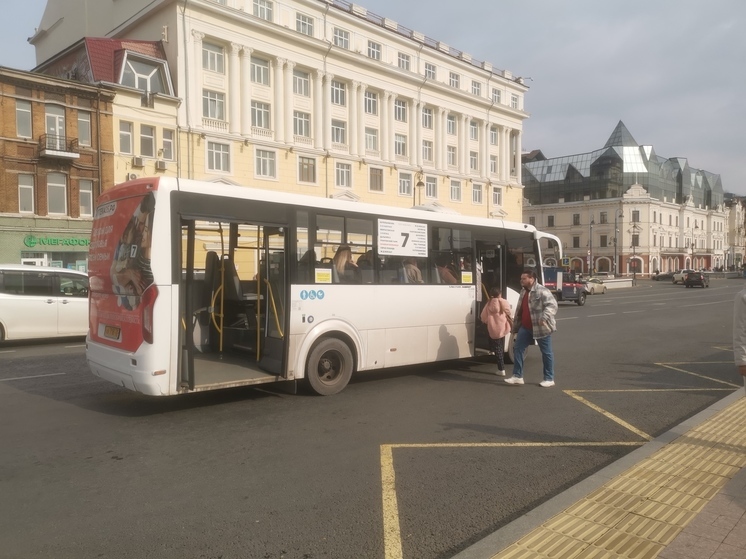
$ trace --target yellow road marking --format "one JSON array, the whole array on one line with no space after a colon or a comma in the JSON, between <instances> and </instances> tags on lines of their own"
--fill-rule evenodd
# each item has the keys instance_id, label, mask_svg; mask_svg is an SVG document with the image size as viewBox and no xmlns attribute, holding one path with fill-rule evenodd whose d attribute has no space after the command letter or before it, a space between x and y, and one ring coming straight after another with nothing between
<instances>
[{"instance_id":1,"label":"yellow road marking","mask_svg":"<svg viewBox=\"0 0 746 559\"><path fill-rule=\"evenodd\" d=\"M606 417L622 426L648 441L652 440L653 437L636 428L627 422L594 404L578 395L576 391L568 390L562 391L567 394L605 416Z\"/></svg>"},{"instance_id":2,"label":"yellow road marking","mask_svg":"<svg viewBox=\"0 0 746 559\"><path fill-rule=\"evenodd\" d=\"M574 390L575 393L608 393L631 392L656 392L697 391L729 391L732 389L726 388L664 388L654 389L592 389Z\"/></svg>"}]
</instances>

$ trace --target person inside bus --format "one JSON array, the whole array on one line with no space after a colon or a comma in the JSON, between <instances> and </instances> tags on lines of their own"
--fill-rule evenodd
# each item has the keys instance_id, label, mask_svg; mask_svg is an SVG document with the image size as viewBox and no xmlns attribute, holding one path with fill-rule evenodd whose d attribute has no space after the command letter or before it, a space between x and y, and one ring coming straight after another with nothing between
<instances>
[{"instance_id":1,"label":"person inside bus","mask_svg":"<svg viewBox=\"0 0 746 559\"><path fill-rule=\"evenodd\" d=\"M495 355L497 360L497 369L496 374L499 376L505 376L504 350L505 346L505 338L512 328L512 311L509 302L501 296L501 291L500 287L496 286L491 288L489 294L490 298L482 310L480 317L481 321L487 325L488 332L490 340L490 347L491 353Z\"/></svg>"},{"instance_id":2,"label":"person inside bus","mask_svg":"<svg viewBox=\"0 0 746 559\"><path fill-rule=\"evenodd\" d=\"M370 249L358 257L357 262L357 266L362 270L372 270L380 267L380 263L379 259L375 256L374 251Z\"/></svg>"},{"instance_id":3,"label":"person inside bus","mask_svg":"<svg viewBox=\"0 0 746 559\"><path fill-rule=\"evenodd\" d=\"M453 285L458 283L457 277L450 260L447 256L440 256L436 261L436 266L441 282L441 283Z\"/></svg>"},{"instance_id":4,"label":"person inside bus","mask_svg":"<svg viewBox=\"0 0 746 559\"><path fill-rule=\"evenodd\" d=\"M420 284L424 283L421 272L416 263L416 259L412 257L408 257L403 260L403 267L405 272L407 283Z\"/></svg>"},{"instance_id":5,"label":"person inside bus","mask_svg":"<svg viewBox=\"0 0 746 559\"><path fill-rule=\"evenodd\" d=\"M353 260L351 249L349 245L341 245L337 250L333 259L333 265L336 270L340 283L360 283L360 272L357 265Z\"/></svg>"}]
</instances>

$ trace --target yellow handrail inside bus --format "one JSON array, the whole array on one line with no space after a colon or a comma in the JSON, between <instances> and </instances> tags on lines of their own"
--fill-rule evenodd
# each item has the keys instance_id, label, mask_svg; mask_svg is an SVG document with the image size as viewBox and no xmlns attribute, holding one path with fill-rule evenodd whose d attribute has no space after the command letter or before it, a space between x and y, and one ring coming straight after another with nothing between
<instances>
[{"instance_id":1,"label":"yellow handrail inside bus","mask_svg":"<svg viewBox=\"0 0 746 559\"><path fill-rule=\"evenodd\" d=\"M277 309L272 289L271 285L269 281L265 279L265 283L267 284L268 290L268 294L270 301L272 304L273 312L277 329L279 333L281 338L285 338L278 318Z\"/></svg>"}]
</instances>

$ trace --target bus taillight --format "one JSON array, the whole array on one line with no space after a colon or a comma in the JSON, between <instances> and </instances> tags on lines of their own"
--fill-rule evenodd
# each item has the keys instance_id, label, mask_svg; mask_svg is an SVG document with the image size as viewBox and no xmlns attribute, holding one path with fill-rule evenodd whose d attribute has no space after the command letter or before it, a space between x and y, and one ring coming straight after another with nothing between
<instances>
[{"instance_id":1,"label":"bus taillight","mask_svg":"<svg viewBox=\"0 0 746 559\"><path fill-rule=\"evenodd\" d=\"M142 332L143 340L149 344L153 344L153 311L158 292L156 285L151 285L143 294L141 299L142 317Z\"/></svg>"}]
</instances>

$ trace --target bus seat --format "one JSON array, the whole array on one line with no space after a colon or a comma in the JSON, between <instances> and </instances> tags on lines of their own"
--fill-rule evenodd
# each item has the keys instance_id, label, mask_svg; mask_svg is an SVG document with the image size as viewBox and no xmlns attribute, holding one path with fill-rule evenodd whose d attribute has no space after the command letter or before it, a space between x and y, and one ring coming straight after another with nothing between
<instances>
[{"instance_id":1,"label":"bus seat","mask_svg":"<svg viewBox=\"0 0 746 559\"><path fill-rule=\"evenodd\" d=\"M405 268L403 267L402 267L398 269L399 283L410 283L409 280L409 276L408 276Z\"/></svg>"},{"instance_id":2,"label":"bus seat","mask_svg":"<svg viewBox=\"0 0 746 559\"><path fill-rule=\"evenodd\" d=\"M224 299L232 301L242 301L242 291L240 282L233 260L226 255L223 260L224 270Z\"/></svg>"},{"instance_id":3,"label":"bus seat","mask_svg":"<svg viewBox=\"0 0 746 559\"><path fill-rule=\"evenodd\" d=\"M374 270L370 269L360 269L362 283L366 284L370 284L374 283Z\"/></svg>"},{"instance_id":4,"label":"bus seat","mask_svg":"<svg viewBox=\"0 0 746 559\"><path fill-rule=\"evenodd\" d=\"M433 267L435 268L432 268L431 273L432 283L439 284L443 284L442 279L438 270L437 267Z\"/></svg>"}]
</instances>

